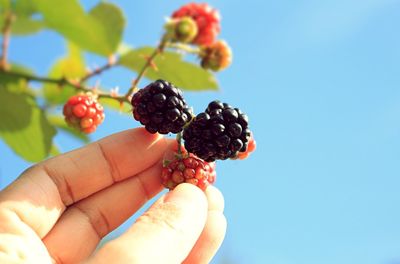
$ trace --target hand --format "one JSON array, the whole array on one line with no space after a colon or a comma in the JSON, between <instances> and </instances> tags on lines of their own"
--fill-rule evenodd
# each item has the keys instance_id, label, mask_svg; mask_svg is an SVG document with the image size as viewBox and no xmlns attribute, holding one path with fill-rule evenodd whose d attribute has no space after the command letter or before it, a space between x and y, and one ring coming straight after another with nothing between
<instances>
[{"instance_id":1,"label":"hand","mask_svg":"<svg viewBox=\"0 0 400 264\"><path fill-rule=\"evenodd\" d=\"M0 193L0 263L82 263L208 263L214 255L222 242L226 228L226 221L223 212L224 203L221 193L214 187L209 187L205 194L197 187L187 184L181 184L174 190L163 196L120 237L106 244L99 251L94 250L102 238L120 225L140 208L147 201L162 190L160 179L162 157L171 145L171 141L160 136L149 134L142 129L135 129L116 134L84 147L37 164L26 171L14 182Z\"/></svg>"}]
</instances>

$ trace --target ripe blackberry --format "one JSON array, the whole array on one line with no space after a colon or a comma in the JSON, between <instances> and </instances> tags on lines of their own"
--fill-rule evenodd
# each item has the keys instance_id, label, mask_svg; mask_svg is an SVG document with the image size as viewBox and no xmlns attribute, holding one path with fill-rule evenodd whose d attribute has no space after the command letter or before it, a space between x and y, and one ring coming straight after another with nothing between
<instances>
[{"instance_id":1,"label":"ripe blackberry","mask_svg":"<svg viewBox=\"0 0 400 264\"><path fill-rule=\"evenodd\" d=\"M248 117L240 110L220 101L213 101L208 106L205 112L198 114L188 127L183 131L183 138L185 141L185 147L188 151L209 162L218 159L223 160L236 157L241 152L246 152L251 133L250 129L248 127Z\"/></svg>"},{"instance_id":2,"label":"ripe blackberry","mask_svg":"<svg viewBox=\"0 0 400 264\"><path fill-rule=\"evenodd\" d=\"M161 134L176 133L181 132L185 124L191 120L192 114L184 99L181 91L169 82L162 80L157 80L137 92L132 98L131 103L133 107L133 115L135 119L145 126L146 130L153 134L157 132Z\"/></svg>"},{"instance_id":3,"label":"ripe blackberry","mask_svg":"<svg viewBox=\"0 0 400 264\"><path fill-rule=\"evenodd\" d=\"M87 134L91 133L95 131L98 125L102 123L105 117L103 106L98 103L94 96L90 94L78 94L80 95L75 95L69 98L63 108L63 115L64 113L66 123L70 126L80 130Z\"/></svg>"}]
</instances>

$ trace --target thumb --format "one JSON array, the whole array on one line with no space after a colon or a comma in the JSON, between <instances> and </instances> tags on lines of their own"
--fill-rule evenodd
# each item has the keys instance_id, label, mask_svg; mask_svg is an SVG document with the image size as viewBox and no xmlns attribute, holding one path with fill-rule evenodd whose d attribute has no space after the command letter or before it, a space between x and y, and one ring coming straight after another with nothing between
<instances>
[{"instance_id":1,"label":"thumb","mask_svg":"<svg viewBox=\"0 0 400 264\"><path fill-rule=\"evenodd\" d=\"M207 200L205 195L198 187L188 184L181 184L158 200L152 207L139 218L134 225L127 230L122 236L107 244L95 254L89 262L98 263L182 263L188 255L199 237L205 225L207 214Z\"/></svg>"}]
</instances>

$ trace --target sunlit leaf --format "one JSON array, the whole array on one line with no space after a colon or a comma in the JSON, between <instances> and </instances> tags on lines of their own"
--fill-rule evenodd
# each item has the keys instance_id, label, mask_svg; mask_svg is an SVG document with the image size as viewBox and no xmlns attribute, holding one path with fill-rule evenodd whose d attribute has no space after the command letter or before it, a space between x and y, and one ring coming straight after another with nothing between
<instances>
[{"instance_id":1,"label":"sunlit leaf","mask_svg":"<svg viewBox=\"0 0 400 264\"><path fill-rule=\"evenodd\" d=\"M159 55L158 55L154 61L155 67L151 67L146 71L145 76L151 80L164 79L171 82L182 89L195 91L206 90L218 90L218 84L213 74L192 63L184 61L182 55L172 52L166 51ZM151 54L154 50L154 48L148 47L142 47L144 48L135 49L122 55L120 59L120 64L134 71L139 72L144 65Z\"/></svg>"},{"instance_id":2,"label":"sunlit leaf","mask_svg":"<svg viewBox=\"0 0 400 264\"><path fill-rule=\"evenodd\" d=\"M122 31L124 23L124 19L120 10L111 4L100 3L93 11L94 15L86 13L80 4L78 0L32 0L35 4L38 11L42 14L47 26L56 31L85 50L93 52L98 54L107 56L112 54L117 48L118 42L121 38ZM110 30L114 27L115 31ZM111 20L107 20L109 16Z\"/></svg>"},{"instance_id":3,"label":"sunlit leaf","mask_svg":"<svg viewBox=\"0 0 400 264\"><path fill-rule=\"evenodd\" d=\"M51 126L43 112L37 105L35 100L30 96L23 93L12 92L7 89L0 89L0 136L6 144L8 144L15 153L28 161L35 162L39 161L47 157L50 152L52 144L52 140L57 131Z\"/></svg>"},{"instance_id":4,"label":"sunlit leaf","mask_svg":"<svg viewBox=\"0 0 400 264\"><path fill-rule=\"evenodd\" d=\"M85 64L84 59L79 48L75 45L69 42L68 47L68 53L65 57L58 60L54 65L50 71L49 77L57 79L60 78L65 77L69 79L82 78L86 73ZM66 102L70 96L74 95L76 91L74 87L67 85L62 86L62 87L57 84L50 83L46 83L43 87L43 94L46 100L51 104L62 104Z\"/></svg>"}]
</instances>

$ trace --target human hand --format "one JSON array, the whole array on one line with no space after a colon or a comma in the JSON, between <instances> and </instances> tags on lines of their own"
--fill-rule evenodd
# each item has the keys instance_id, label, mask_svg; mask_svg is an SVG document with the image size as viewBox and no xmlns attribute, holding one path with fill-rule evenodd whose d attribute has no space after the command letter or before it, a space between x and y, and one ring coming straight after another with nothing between
<instances>
[{"instance_id":1,"label":"human hand","mask_svg":"<svg viewBox=\"0 0 400 264\"><path fill-rule=\"evenodd\" d=\"M208 263L214 255L222 242L226 228L226 221L223 212L224 202L221 193L214 187L210 186L204 194L199 188L189 184L182 184L162 197L145 213L120 237L107 243L100 250L94 251L102 238L120 225L162 189L160 178L162 157L170 146L171 141L160 136L150 134L140 128L126 131L113 135L76 150L39 163L26 171L14 182L0 193L0 263L147 263Z\"/></svg>"}]
</instances>

